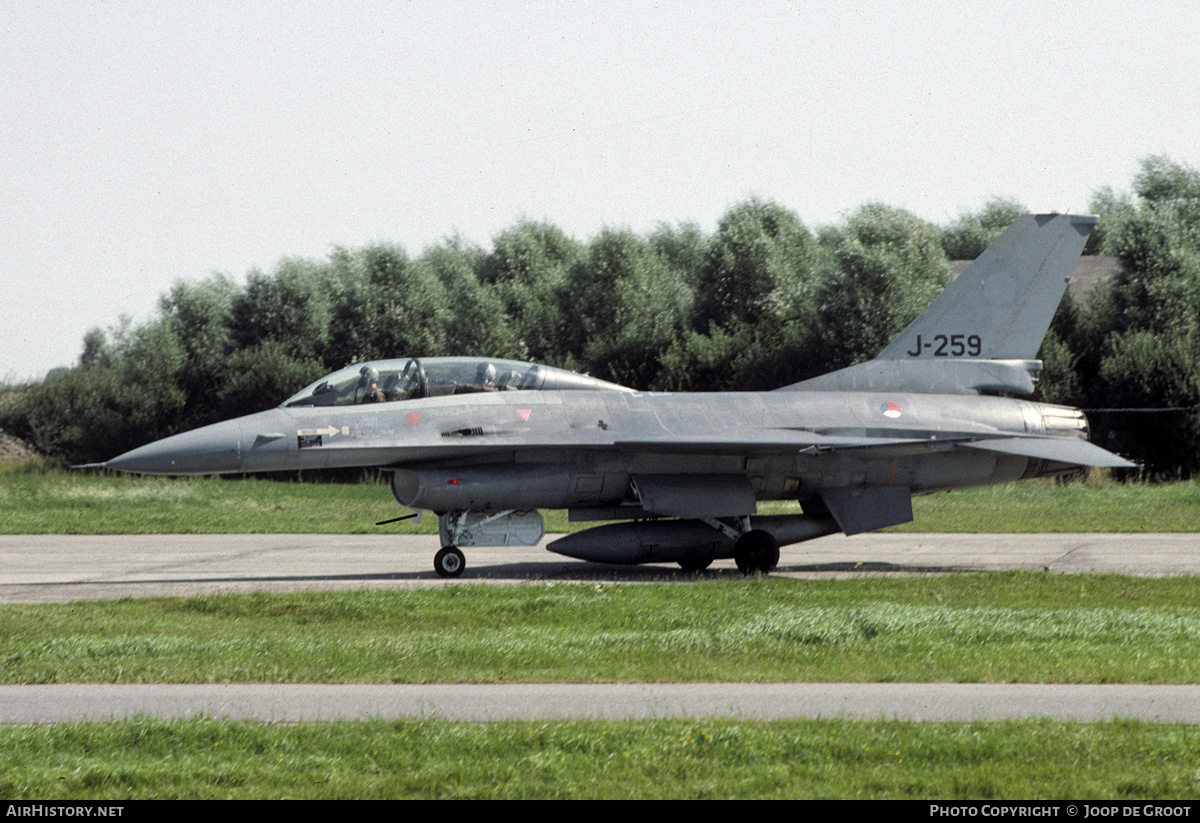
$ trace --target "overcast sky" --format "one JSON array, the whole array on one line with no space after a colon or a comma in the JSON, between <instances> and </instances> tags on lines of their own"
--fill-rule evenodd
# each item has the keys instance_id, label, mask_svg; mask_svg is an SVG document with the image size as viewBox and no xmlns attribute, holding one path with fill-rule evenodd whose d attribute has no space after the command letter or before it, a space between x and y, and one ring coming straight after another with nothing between
<instances>
[{"instance_id":1,"label":"overcast sky","mask_svg":"<svg viewBox=\"0 0 1200 823\"><path fill-rule=\"evenodd\" d=\"M998 195L1015 198L1035 211L1085 211L1096 187L1128 190L1141 158L1155 153L1200 166L1200 4L1192 2L741 2L243 2L30 2L0 4L0 300L6 311L0 334L0 380L19 381L77 361L87 329L114 326L123 314L144 323L173 283L225 272L241 283L252 268L270 272L282 257L325 258L332 247L397 242L413 254L453 233L481 245L522 217L548 220L583 241L610 225L646 232L662 222L694 221L710 232L728 206L754 195L792 208L809 227L836 222L864 202L883 201L942 224Z\"/></svg>"}]
</instances>

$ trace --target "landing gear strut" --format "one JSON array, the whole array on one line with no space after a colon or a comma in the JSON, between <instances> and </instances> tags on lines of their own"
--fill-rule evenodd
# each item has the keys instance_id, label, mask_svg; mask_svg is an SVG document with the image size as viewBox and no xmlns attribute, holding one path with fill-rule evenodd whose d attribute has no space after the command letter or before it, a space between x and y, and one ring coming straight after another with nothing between
<instances>
[{"instance_id":1,"label":"landing gear strut","mask_svg":"<svg viewBox=\"0 0 1200 823\"><path fill-rule=\"evenodd\" d=\"M445 546L435 555L434 562L435 571L440 577L449 578L460 576L465 568L465 559L463 554L456 546Z\"/></svg>"}]
</instances>

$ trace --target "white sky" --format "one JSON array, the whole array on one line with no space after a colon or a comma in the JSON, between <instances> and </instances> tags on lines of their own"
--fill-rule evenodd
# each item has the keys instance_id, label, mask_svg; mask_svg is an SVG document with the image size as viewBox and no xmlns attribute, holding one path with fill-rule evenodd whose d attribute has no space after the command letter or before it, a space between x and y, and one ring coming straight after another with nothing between
<instances>
[{"instance_id":1,"label":"white sky","mask_svg":"<svg viewBox=\"0 0 1200 823\"><path fill-rule=\"evenodd\" d=\"M548 220L583 241L610 225L646 232L661 222L695 221L707 232L730 205L754 195L794 209L810 228L834 222L864 202L883 201L941 224L997 195L1016 198L1035 211L1085 211L1096 187L1127 190L1143 156L1162 153L1189 165L1200 165L1200 4L1192 2L742 2L230 2L25 2L0 3L0 357L0 380L22 380L77 361L87 329L149 319L171 284L223 272L241 282L253 267L271 272L282 257L324 258L332 247L396 241L414 254L455 232L482 246L521 217Z\"/></svg>"}]
</instances>

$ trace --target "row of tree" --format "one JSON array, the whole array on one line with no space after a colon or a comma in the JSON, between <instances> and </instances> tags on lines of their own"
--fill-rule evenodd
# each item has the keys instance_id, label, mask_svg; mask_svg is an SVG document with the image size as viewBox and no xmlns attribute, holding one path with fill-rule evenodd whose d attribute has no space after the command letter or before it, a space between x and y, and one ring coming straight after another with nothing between
<instances>
[{"instance_id":1,"label":"row of tree","mask_svg":"<svg viewBox=\"0 0 1200 823\"><path fill-rule=\"evenodd\" d=\"M79 365L39 385L8 387L0 397L0 426L71 462L97 461L171 433L272 406L324 373L357 361L405 356L467 354L530 360L578 370L636 388L679 391L771 389L873 357L953 276L949 259L974 257L1025 208L1001 199L942 228L884 204L865 205L838 225L810 231L791 210L755 199L730 208L711 236L691 224L662 226L648 235L610 228L581 243L548 223L522 222L496 236L489 250L453 237L412 258L396 245L334 250L327 261L284 259L272 273L251 272L242 286L225 276L177 285L162 298L156 319L87 333ZM1117 256L1119 272L1082 307L1066 297L1046 343L1042 399L1089 407L1181 407L1200 403L1200 173L1164 158L1146 159L1129 195L1101 189L1094 204L1103 230L1088 246ZM1200 470L1200 431L1195 414L1171 412L1154 415L1095 414L1099 440L1143 460L1153 475L1189 475Z\"/></svg>"}]
</instances>

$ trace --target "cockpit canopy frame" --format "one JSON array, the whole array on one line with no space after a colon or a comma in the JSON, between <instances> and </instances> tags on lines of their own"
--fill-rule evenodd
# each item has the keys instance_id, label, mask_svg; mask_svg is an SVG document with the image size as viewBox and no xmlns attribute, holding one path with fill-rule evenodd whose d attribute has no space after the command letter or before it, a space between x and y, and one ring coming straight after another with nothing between
<instances>
[{"instance_id":1,"label":"cockpit canopy frame","mask_svg":"<svg viewBox=\"0 0 1200 823\"><path fill-rule=\"evenodd\" d=\"M281 407L320 406L342 406L413 400L422 398L487 392L588 389L629 392L628 388L582 374L532 363L502 359L471 357L410 357L358 363L329 374L306 387L283 402Z\"/></svg>"}]
</instances>

